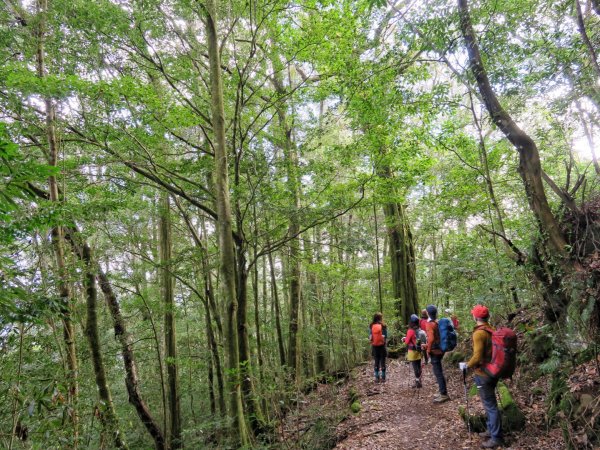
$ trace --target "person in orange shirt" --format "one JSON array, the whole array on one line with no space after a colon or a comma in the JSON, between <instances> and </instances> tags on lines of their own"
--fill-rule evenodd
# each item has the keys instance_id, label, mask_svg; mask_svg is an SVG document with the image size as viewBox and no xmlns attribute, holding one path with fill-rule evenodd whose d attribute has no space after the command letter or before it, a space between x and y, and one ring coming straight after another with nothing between
<instances>
[{"instance_id":1,"label":"person in orange shirt","mask_svg":"<svg viewBox=\"0 0 600 450\"><path fill-rule=\"evenodd\" d=\"M491 360L492 352L492 333L495 329L488 323L489 317L489 311L487 307L483 305L477 305L470 311L476 323L473 332L472 338L473 342L473 355L466 364L466 369L474 370L474 379L477 386L478 393L486 412L487 422L487 431L479 435L487 440L481 444L481 448L496 448L504 445L502 430L502 424L500 412L497 405L495 390L499 379L488 376L482 369L483 365Z\"/></svg>"},{"instance_id":2,"label":"person in orange shirt","mask_svg":"<svg viewBox=\"0 0 600 450\"><path fill-rule=\"evenodd\" d=\"M373 321L370 325L369 330L369 337L372 348L372 354L374 358L374 373L376 382L386 382L386 363L387 351L386 347L387 341L387 328L383 321L383 314L378 312L374 316Z\"/></svg>"},{"instance_id":3,"label":"person in orange shirt","mask_svg":"<svg viewBox=\"0 0 600 450\"><path fill-rule=\"evenodd\" d=\"M450 400L447 391L446 379L443 372L442 361L444 354L440 347L441 342L439 329L437 321L437 307L433 305L429 305L425 308L429 317L427 325L427 339L426 350L429 355L433 372L438 384L439 392L433 399L433 403L442 403Z\"/></svg>"}]
</instances>

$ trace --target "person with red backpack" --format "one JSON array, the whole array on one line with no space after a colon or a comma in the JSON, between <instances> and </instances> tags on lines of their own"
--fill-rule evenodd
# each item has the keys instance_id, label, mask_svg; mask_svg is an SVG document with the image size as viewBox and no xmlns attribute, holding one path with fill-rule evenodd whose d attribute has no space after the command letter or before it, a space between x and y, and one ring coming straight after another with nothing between
<instances>
[{"instance_id":1,"label":"person with red backpack","mask_svg":"<svg viewBox=\"0 0 600 450\"><path fill-rule=\"evenodd\" d=\"M473 332L472 338L473 342L473 355L466 364L466 370L470 369L474 370L474 380L477 387L478 393L486 412L487 422L487 431L479 435L487 440L481 444L481 448L496 448L504 445L502 429L502 422L500 412L498 408L495 391L499 378L489 375L485 369L492 360L493 346L492 339L495 329L488 323L489 319L489 311L487 307L483 305L477 305L470 311L476 323Z\"/></svg>"},{"instance_id":2,"label":"person with red backpack","mask_svg":"<svg viewBox=\"0 0 600 450\"><path fill-rule=\"evenodd\" d=\"M383 314L378 312L374 316L369 328L369 337L372 348L372 354L374 358L374 368L375 382L386 382L386 362L387 352L386 348L387 340L387 328L383 321Z\"/></svg>"},{"instance_id":3,"label":"person with red backpack","mask_svg":"<svg viewBox=\"0 0 600 450\"><path fill-rule=\"evenodd\" d=\"M433 305L429 305L425 308L429 317L427 325L427 339L426 350L431 360L432 369L438 385L439 393L434 397L433 402L436 403L442 403L450 400L447 391L446 379L443 372L442 361L445 351L442 347L442 341L440 331L437 320L437 307Z\"/></svg>"}]
</instances>

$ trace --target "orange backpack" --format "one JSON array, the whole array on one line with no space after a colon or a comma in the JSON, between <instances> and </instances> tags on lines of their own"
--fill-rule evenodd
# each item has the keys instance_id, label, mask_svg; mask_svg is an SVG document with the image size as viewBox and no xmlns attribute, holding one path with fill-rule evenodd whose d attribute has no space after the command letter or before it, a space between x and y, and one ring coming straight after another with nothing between
<instances>
[{"instance_id":1,"label":"orange backpack","mask_svg":"<svg viewBox=\"0 0 600 450\"><path fill-rule=\"evenodd\" d=\"M376 323L371 326L371 344L374 346L383 346L385 343L385 341L383 333L383 328L382 324L378 323Z\"/></svg>"}]
</instances>

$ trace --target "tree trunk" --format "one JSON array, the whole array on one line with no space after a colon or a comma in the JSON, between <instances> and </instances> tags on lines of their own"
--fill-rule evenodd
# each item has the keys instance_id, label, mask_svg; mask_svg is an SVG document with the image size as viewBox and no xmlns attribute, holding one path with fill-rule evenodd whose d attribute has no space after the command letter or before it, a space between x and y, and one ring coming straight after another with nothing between
<instances>
[{"instance_id":1,"label":"tree trunk","mask_svg":"<svg viewBox=\"0 0 600 450\"><path fill-rule=\"evenodd\" d=\"M152 416L148 407L142 398L139 389L139 382L131 338L127 330L125 322L121 314L119 303L106 274L98 267L98 276L101 288L113 319L115 337L119 340L121 347L121 351L126 372L126 385L130 403L134 406L142 422L154 440L156 449L161 450L166 448L165 438L157 423Z\"/></svg>"},{"instance_id":2,"label":"tree trunk","mask_svg":"<svg viewBox=\"0 0 600 450\"><path fill-rule=\"evenodd\" d=\"M383 308L383 296L382 292L381 269L380 258L379 251L380 253L378 222L376 205L374 201L373 206L373 218L375 230L375 252L377 272L377 286L379 310L382 314L384 313Z\"/></svg>"},{"instance_id":3,"label":"tree trunk","mask_svg":"<svg viewBox=\"0 0 600 450\"><path fill-rule=\"evenodd\" d=\"M288 356L287 364L293 376L296 381L300 375L299 322L299 311L301 299L300 268L300 244L298 235L300 230L298 215L300 204L300 182L298 174L298 158L297 149L292 138L292 129L288 124L284 106L279 106L277 110L280 125L284 133L284 152L286 160L288 192L291 196L294 210L291 214L288 235L293 237L289 242L289 272L288 276L289 284L289 298L290 302L289 315ZM283 87L278 83L278 92L283 92Z\"/></svg>"},{"instance_id":4,"label":"tree trunk","mask_svg":"<svg viewBox=\"0 0 600 450\"><path fill-rule=\"evenodd\" d=\"M314 293L314 304L313 308L314 314L314 323L315 329L319 331L317 339L316 353L315 357L316 361L316 370L317 374L324 374L327 370L327 355L329 351L327 334L323 330L323 299L322 290L320 287L318 277L315 272L310 271L309 276L308 283ZM321 263L320 253L318 250L319 232L317 227L314 236L314 245L309 245L310 251L308 255L309 264L313 265L313 258L315 263Z\"/></svg>"},{"instance_id":5,"label":"tree trunk","mask_svg":"<svg viewBox=\"0 0 600 450\"><path fill-rule=\"evenodd\" d=\"M594 45L593 45L588 36L582 11L580 2L579 0L575 0L576 13L576 17L579 33L588 53L591 64L595 75L593 78L595 78L594 82L589 83L591 91L590 95L594 97L596 104L600 106L600 87L597 85L600 80L600 66Z\"/></svg>"},{"instance_id":6,"label":"tree trunk","mask_svg":"<svg viewBox=\"0 0 600 450\"><path fill-rule=\"evenodd\" d=\"M227 414L225 398L225 389L223 375L223 370L217 342L213 329L211 317L211 311L207 303L203 302L205 307L205 311L207 323L207 331L209 346L211 351L213 364L215 368L217 378L218 400L219 410L221 415L224 416Z\"/></svg>"},{"instance_id":7,"label":"tree trunk","mask_svg":"<svg viewBox=\"0 0 600 450\"><path fill-rule=\"evenodd\" d=\"M262 369L264 365L262 345L260 318L261 316L259 299L260 295L259 290L260 289L259 280L258 260L256 258L257 250L255 247L254 254L255 262L253 266L252 277L253 275L253 293L254 315L254 321L256 337L256 352L259 369L259 375L261 379L263 374Z\"/></svg>"},{"instance_id":8,"label":"tree trunk","mask_svg":"<svg viewBox=\"0 0 600 450\"><path fill-rule=\"evenodd\" d=\"M532 254L535 274L544 287L543 294L546 305L545 312L548 319L553 322L558 321L563 316L570 301L568 290L562 286L562 277L572 271L573 263L568 260L567 242L556 218L551 210L546 197L542 180L542 169L538 149L532 138L521 129L501 106L491 85L484 67L469 13L467 0L458 0L461 31L466 41L470 67L475 78L485 105L494 123L517 149L520 163L518 171L523 181L529 205L536 219L541 237ZM557 270L556 262L561 269Z\"/></svg>"},{"instance_id":9,"label":"tree trunk","mask_svg":"<svg viewBox=\"0 0 600 450\"><path fill-rule=\"evenodd\" d=\"M71 408L70 418L73 426L73 447L78 448L79 428L78 395L79 391L78 380L78 365L75 342L75 330L71 319L72 301L71 290L68 282L67 269L65 260L63 232L62 227L58 225L52 228L52 241L57 267L59 283L58 289L61 300L61 318L63 326L63 339L65 343L67 367L68 404ZM45 96L44 100L45 106L46 136L48 144L48 164L56 169L58 161L58 145L55 128L56 114L55 106L51 98ZM47 0L38 0L37 7L37 12L40 17L38 28L34 31L37 39L36 67L38 78L46 78L44 42L46 15L48 7ZM56 176L51 175L48 179L50 201L60 203L59 191Z\"/></svg>"},{"instance_id":10,"label":"tree trunk","mask_svg":"<svg viewBox=\"0 0 600 450\"><path fill-rule=\"evenodd\" d=\"M384 213L386 217L389 239L389 245L392 274L393 296L397 301L396 306L399 316L404 324L408 324L410 315L419 311L416 281L416 262L412 237L404 210L404 206L396 203L391 203L384 206Z\"/></svg>"},{"instance_id":11,"label":"tree trunk","mask_svg":"<svg viewBox=\"0 0 600 450\"><path fill-rule=\"evenodd\" d=\"M222 298L227 304L226 333L226 347L228 354L228 383L230 407L228 411L232 426L230 430L231 437L242 446L249 445L249 439L242 399L239 360L239 351L237 321L238 310L235 271L235 259L232 229L232 218L230 202L228 163L225 132L223 93L217 24L217 7L216 0L208 0L205 5L206 11L206 29L209 60L211 99L212 125L214 136L214 157L215 161L214 180L217 193L217 232L219 244L219 262L221 277Z\"/></svg>"},{"instance_id":12,"label":"tree trunk","mask_svg":"<svg viewBox=\"0 0 600 450\"><path fill-rule=\"evenodd\" d=\"M165 441L162 432L153 418L138 389L139 380L137 374L137 370L130 337L120 311L120 306L107 276L96 261L94 264L101 289L105 297L113 322L115 335L121 346L121 352L126 373L126 385L129 397L129 402L133 405L146 428L154 440L157 450L165 449ZM78 243L76 240L79 234L76 227L64 228L65 233L64 238L70 245L77 258L85 263L85 252L86 242ZM29 188L42 199L49 199L49 194L30 184Z\"/></svg>"},{"instance_id":13,"label":"tree trunk","mask_svg":"<svg viewBox=\"0 0 600 450\"><path fill-rule=\"evenodd\" d=\"M208 340L212 361L216 374L218 390L218 402L220 414L226 416L226 409L224 393L224 387L223 372L218 347L218 343L223 335L217 309L212 283L211 270L209 264L206 248L187 214L175 198L175 203L181 213L193 239L201 254L201 259L202 275L195 278L200 279L202 277L205 297L200 299L204 306L206 319ZM202 220L202 234L207 237L204 220ZM213 321L216 325L218 336L215 336L213 329ZM209 366L209 373L214 373Z\"/></svg>"},{"instance_id":14,"label":"tree trunk","mask_svg":"<svg viewBox=\"0 0 600 450\"><path fill-rule=\"evenodd\" d=\"M260 320L259 295L259 274L257 252L258 254L258 248L256 238L253 247L253 263L252 267L253 285L254 320L256 337L256 347L259 370L259 376L262 382L264 360L263 362L262 346L262 342ZM256 205L253 209L254 235L258 237L258 222L256 212ZM262 294L266 295L266 289L264 289ZM263 267L263 274L264 272L264 265Z\"/></svg>"},{"instance_id":15,"label":"tree trunk","mask_svg":"<svg viewBox=\"0 0 600 450\"><path fill-rule=\"evenodd\" d=\"M567 243L557 221L550 208L545 193L542 180L542 172L538 149L534 141L515 123L510 115L504 111L493 90L483 64L478 45L469 14L467 0L458 0L459 13L461 30L466 41L470 67L478 85L484 103L493 121L516 148L519 154L519 173L523 181L530 207L538 222L540 231L548 240L555 253L561 256L566 256L566 247Z\"/></svg>"},{"instance_id":16,"label":"tree trunk","mask_svg":"<svg viewBox=\"0 0 600 450\"><path fill-rule=\"evenodd\" d=\"M167 375L167 396L169 409L170 429L165 433L171 449L178 449L183 447L181 432L181 417L178 372L176 336L175 311L173 279L170 268L172 248L171 235L170 203L168 194L161 193L160 212L160 254L162 290L165 311L164 324L165 351Z\"/></svg>"},{"instance_id":17,"label":"tree trunk","mask_svg":"<svg viewBox=\"0 0 600 450\"><path fill-rule=\"evenodd\" d=\"M216 402L214 384L214 366L212 348L211 335L211 331L212 325L210 319L210 312L206 306L205 311L206 337L209 344L209 355L207 359L208 382L209 396L211 412L215 416L217 412L216 406ZM219 412L221 416L225 416L226 411L225 410L224 401L223 404L220 404ZM224 399L221 395L220 400Z\"/></svg>"},{"instance_id":18,"label":"tree trunk","mask_svg":"<svg viewBox=\"0 0 600 450\"><path fill-rule=\"evenodd\" d=\"M239 343L239 353L240 375L242 383L242 392L251 428L256 433L260 432L260 424L262 417L257 397L254 392L254 388L252 368L252 363L250 358L249 335L248 331L247 312L248 295L247 291L248 279L248 270L246 262L246 252L245 247L241 242L236 247L237 276L238 312L237 319Z\"/></svg>"},{"instance_id":19,"label":"tree trunk","mask_svg":"<svg viewBox=\"0 0 600 450\"><path fill-rule=\"evenodd\" d=\"M389 201L383 207L388 237L392 279L392 294L396 302L395 306L399 317L403 324L408 324L411 314L419 314L418 292L416 282L416 262L412 235L405 212L404 206L394 201ZM378 175L387 179L392 179L393 175L389 167L381 167Z\"/></svg>"},{"instance_id":20,"label":"tree trunk","mask_svg":"<svg viewBox=\"0 0 600 450\"><path fill-rule=\"evenodd\" d=\"M274 307L275 323L276 326L277 340L281 367L285 365L286 360L281 323L280 305L275 270L272 253L268 252L268 257L271 279L272 303ZM267 246L270 244L267 241Z\"/></svg>"},{"instance_id":21,"label":"tree trunk","mask_svg":"<svg viewBox=\"0 0 600 450\"><path fill-rule=\"evenodd\" d=\"M118 448L128 448L122 438L109 387L108 387L98 333L97 309L97 295L96 280L89 246L85 244L82 250L82 259L85 264L85 283L87 303L87 315L85 332L89 343L96 383L102 404L97 406L100 419L104 429L114 440L114 445Z\"/></svg>"}]
</instances>

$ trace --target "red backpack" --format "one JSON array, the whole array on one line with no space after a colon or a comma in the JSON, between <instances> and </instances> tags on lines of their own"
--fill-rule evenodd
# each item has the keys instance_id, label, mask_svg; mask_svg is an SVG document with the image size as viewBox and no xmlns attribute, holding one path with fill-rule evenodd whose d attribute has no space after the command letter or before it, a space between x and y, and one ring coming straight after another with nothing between
<instances>
[{"instance_id":1,"label":"red backpack","mask_svg":"<svg viewBox=\"0 0 600 450\"><path fill-rule=\"evenodd\" d=\"M376 323L371 326L371 344L374 346L382 346L385 344L385 340L383 334L383 328L382 324L378 323Z\"/></svg>"},{"instance_id":2,"label":"red backpack","mask_svg":"<svg viewBox=\"0 0 600 450\"><path fill-rule=\"evenodd\" d=\"M512 377L516 367L517 337L513 330L506 328L500 328L493 332L487 328L481 328L491 334L492 346L492 350L491 361L483 364L482 368L485 373L491 377L496 378L508 378Z\"/></svg>"}]
</instances>

